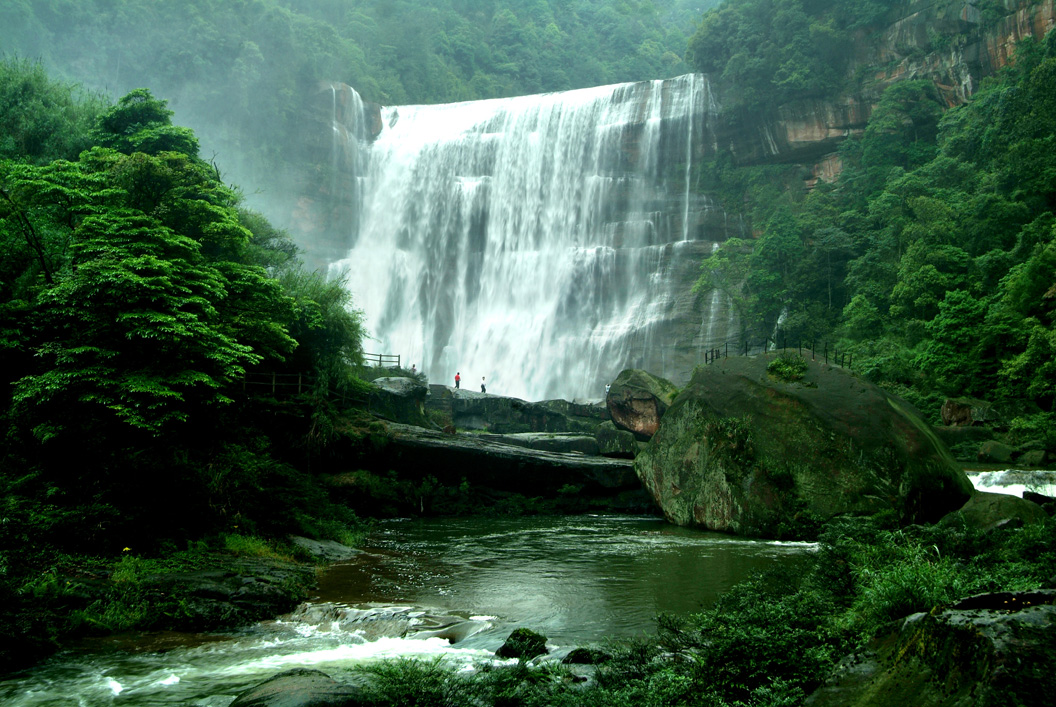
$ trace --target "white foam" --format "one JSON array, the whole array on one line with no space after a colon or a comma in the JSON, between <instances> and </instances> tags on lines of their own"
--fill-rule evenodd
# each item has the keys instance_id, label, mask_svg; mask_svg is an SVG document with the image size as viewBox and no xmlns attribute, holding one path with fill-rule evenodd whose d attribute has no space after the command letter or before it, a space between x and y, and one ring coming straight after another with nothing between
<instances>
[{"instance_id":1,"label":"white foam","mask_svg":"<svg viewBox=\"0 0 1056 707\"><path fill-rule=\"evenodd\" d=\"M1002 493L1021 497L1028 491L1056 498L1056 471L1048 470L1026 470L1009 469L1000 471L968 472L968 476L977 490L994 493Z\"/></svg>"}]
</instances>

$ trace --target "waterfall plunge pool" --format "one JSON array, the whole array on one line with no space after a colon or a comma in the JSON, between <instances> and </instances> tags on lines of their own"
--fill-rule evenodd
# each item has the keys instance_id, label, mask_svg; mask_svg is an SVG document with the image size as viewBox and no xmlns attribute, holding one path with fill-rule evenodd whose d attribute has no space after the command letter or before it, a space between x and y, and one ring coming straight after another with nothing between
<instances>
[{"instance_id":1,"label":"waterfall plunge pool","mask_svg":"<svg viewBox=\"0 0 1056 707\"><path fill-rule=\"evenodd\" d=\"M0 684L0 703L12 707L75 705L188 705L225 707L242 691L290 668L319 668L339 680L371 661L403 657L430 659L441 656L450 663L467 667L490 659L514 627L525 626L546 635L554 652L580 645L653 633L658 612L682 614L700 610L755 571L799 561L815 548L812 544L750 540L674 527L658 519L621 516L562 516L556 517L430 519L380 522L361 555L329 568L322 576L318 595L290 615L227 634L205 637L147 635L63 653Z\"/></svg>"}]
</instances>

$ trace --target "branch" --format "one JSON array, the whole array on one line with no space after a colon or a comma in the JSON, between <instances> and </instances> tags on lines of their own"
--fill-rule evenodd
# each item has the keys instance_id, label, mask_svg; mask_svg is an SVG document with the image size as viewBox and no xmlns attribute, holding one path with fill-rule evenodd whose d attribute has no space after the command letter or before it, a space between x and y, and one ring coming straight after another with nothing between
<instances>
[{"instance_id":1,"label":"branch","mask_svg":"<svg viewBox=\"0 0 1056 707\"><path fill-rule=\"evenodd\" d=\"M22 228L24 238L36 254L38 262L44 274L46 282L50 285L54 284L51 267L48 263L41 241L24 211L13 199L6 190L0 187L0 193L12 206Z\"/></svg>"}]
</instances>

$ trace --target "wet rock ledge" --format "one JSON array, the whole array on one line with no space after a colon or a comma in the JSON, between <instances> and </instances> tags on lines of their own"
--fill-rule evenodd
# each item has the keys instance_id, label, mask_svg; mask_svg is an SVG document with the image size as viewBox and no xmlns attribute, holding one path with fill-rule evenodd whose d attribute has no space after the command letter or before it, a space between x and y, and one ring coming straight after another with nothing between
<instances>
[{"instance_id":1,"label":"wet rock ledge","mask_svg":"<svg viewBox=\"0 0 1056 707\"><path fill-rule=\"evenodd\" d=\"M557 452L534 448L526 441L513 445L499 436L470 434L451 434L398 423L388 423L391 439L389 450L391 462L400 469L423 469L444 483L459 483L463 478L473 484L511 492L545 495L568 485L581 485L585 492L610 493L641 488L631 460L586 455L580 452Z\"/></svg>"}]
</instances>

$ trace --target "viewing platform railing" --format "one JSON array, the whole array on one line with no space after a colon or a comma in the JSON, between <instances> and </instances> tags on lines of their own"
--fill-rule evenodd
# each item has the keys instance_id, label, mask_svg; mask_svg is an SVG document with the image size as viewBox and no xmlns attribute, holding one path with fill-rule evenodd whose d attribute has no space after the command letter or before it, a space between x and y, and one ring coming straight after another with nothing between
<instances>
[{"instance_id":1,"label":"viewing platform railing","mask_svg":"<svg viewBox=\"0 0 1056 707\"><path fill-rule=\"evenodd\" d=\"M845 368L852 368L853 358L852 354L826 342L809 341L805 342L801 340L790 346L783 336L778 339L767 337L755 344L748 340L741 342L726 342L720 347L709 349L704 352L704 364L708 365L722 358L728 358L731 354L735 356L757 355L761 353L797 351L801 355L807 356L812 360L821 360L825 363Z\"/></svg>"},{"instance_id":2,"label":"viewing platform railing","mask_svg":"<svg viewBox=\"0 0 1056 707\"><path fill-rule=\"evenodd\" d=\"M401 367L401 356L397 354L383 354L363 353L363 361L365 365L371 365L379 367L383 366L388 367Z\"/></svg>"},{"instance_id":3,"label":"viewing platform railing","mask_svg":"<svg viewBox=\"0 0 1056 707\"><path fill-rule=\"evenodd\" d=\"M245 375L242 382L242 390L249 395L270 395L277 398L308 394L315 390L315 377L303 374L260 373L250 372ZM329 399L348 404L365 404L370 402L366 396L348 393L328 387L326 394Z\"/></svg>"}]
</instances>

